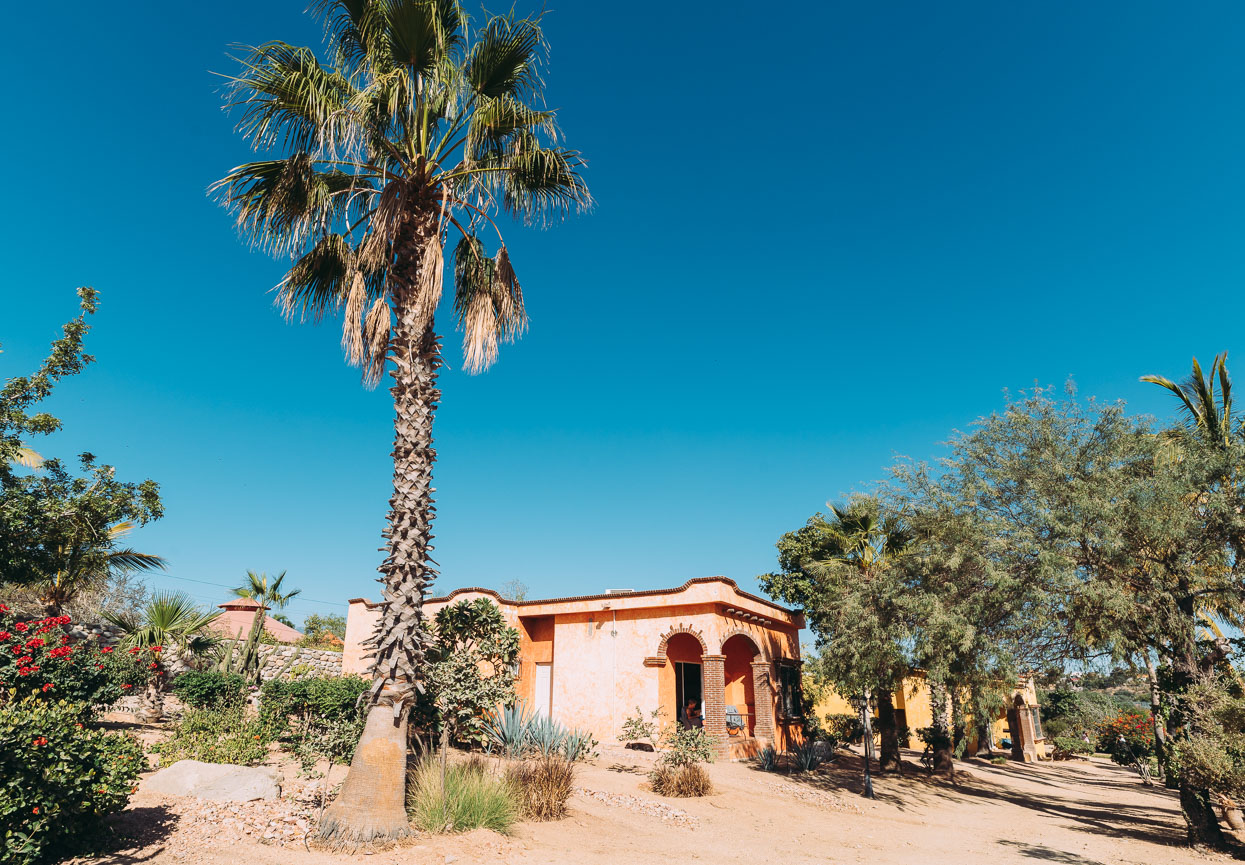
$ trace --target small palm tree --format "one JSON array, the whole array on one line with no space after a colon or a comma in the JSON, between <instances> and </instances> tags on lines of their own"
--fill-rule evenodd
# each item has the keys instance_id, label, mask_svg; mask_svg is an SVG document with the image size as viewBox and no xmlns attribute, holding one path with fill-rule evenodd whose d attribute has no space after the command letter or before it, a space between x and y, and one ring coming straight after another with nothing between
<instances>
[{"instance_id":1,"label":"small palm tree","mask_svg":"<svg viewBox=\"0 0 1245 865\"><path fill-rule=\"evenodd\" d=\"M216 650L217 641L207 627L221 615L220 611L206 611L196 605L188 595L180 593L158 593L151 598L138 618L130 613L103 612L104 618L123 632L121 646L127 648L143 648L162 647L183 659L204 656ZM152 677L146 693L147 711L150 719L157 720L163 715L163 698L168 683L163 663L158 674Z\"/></svg>"},{"instance_id":2,"label":"small palm tree","mask_svg":"<svg viewBox=\"0 0 1245 865\"><path fill-rule=\"evenodd\" d=\"M230 84L230 106L241 112L240 133L270 157L234 168L214 187L253 243L295 260L276 292L286 315L317 320L326 315L343 315L343 348L371 386L389 369L395 414L393 491L388 518L381 612L368 646L374 658L369 718L342 793L321 822L321 839L343 844L400 838L410 833L404 802L407 719L423 674L422 598L437 573L431 557L433 507L433 418L441 396L436 380L443 362L435 320L442 296L446 243L457 234L453 255L454 315L463 332L464 367L471 373L486 369L496 358L499 344L517 338L528 326L523 294L495 216L503 212L536 225L591 205L578 153L560 146L555 114L544 105L541 68L547 48L539 19L491 14L472 27L458 0L315 0L313 8L326 26L328 49L323 60L311 49L274 41L248 50ZM488 256L481 234L497 236L497 253Z\"/></svg>"},{"instance_id":3,"label":"small palm tree","mask_svg":"<svg viewBox=\"0 0 1245 865\"><path fill-rule=\"evenodd\" d=\"M164 569L167 563L163 558L118 545L137 526L131 521L121 521L104 530L100 535L80 540L74 544L59 546L54 553L58 567L42 586L40 601L49 616L59 616L63 607L82 591L115 575Z\"/></svg>"},{"instance_id":4,"label":"small palm tree","mask_svg":"<svg viewBox=\"0 0 1245 865\"><path fill-rule=\"evenodd\" d=\"M271 579L266 573L247 570L248 583L230 590L235 597L252 599L258 602L262 608L284 609L292 599L301 594L301 588L282 593L281 588L287 572L283 571Z\"/></svg>"}]
</instances>

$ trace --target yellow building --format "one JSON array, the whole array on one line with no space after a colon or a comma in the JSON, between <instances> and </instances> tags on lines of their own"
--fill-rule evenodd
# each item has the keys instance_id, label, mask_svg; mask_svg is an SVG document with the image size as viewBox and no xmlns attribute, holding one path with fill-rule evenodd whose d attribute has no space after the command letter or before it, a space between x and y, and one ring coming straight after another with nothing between
<instances>
[{"instance_id":1,"label":"yellow building","mask_svg":"<svg viewBox=\"0 0 1245 865\"><path fill-rule=\"evenodd\" d=\"M1039 708L1035 686L1031 678L1024 678L1016 684L1012 691L1010 703L993 721L991 727L992 746L997 750L1002 739L1010 739L1014 758L1029 762L1046 758L1045 741L1041 728ZM902 687L893 694L897 724L907 726L912 732L932 725L934 717L929 686L923 671L915 671L903 680ZM822 721L827 715L840 714L856 715L857 711L848 699L831 689L814 707L815 716ZM973 756L980 749L974 724L970 723L966 732L968 737L965 756ZM915 739L910 744L919 748L919 742ZM947 722L951 723L949 708Z\"/></svg>"}]
</instances>

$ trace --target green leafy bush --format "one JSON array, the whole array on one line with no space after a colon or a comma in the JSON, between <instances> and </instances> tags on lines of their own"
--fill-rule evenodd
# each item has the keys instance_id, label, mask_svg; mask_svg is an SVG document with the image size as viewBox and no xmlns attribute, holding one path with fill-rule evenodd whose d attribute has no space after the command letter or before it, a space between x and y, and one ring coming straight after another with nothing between
<instances>
[{"instance_id":1,"label":"green leafy bush","mask_svg":"<svg viewBox=\"0 0 1245 865\"><path fill-rule=\"evenodd\" d=\"M1072 755L1088 755L1093 753L1094 749L1093 743L1084 740L1073 736L1055 737L1053 741L1055 748L1054 757L1060 760Z\"/></svg>"},{"instance_id":2,"label":"green leafy bush","mask_svg":"<svg viewBox=\"0 0 1245 865\"><path fill-rule=\"evenodd\" d=\"M0 706L0 828L3 832L3 848L0 861L22 865L39 862L70 852L69 845L86 841L104 816L124 809L145 762L141 746L127 735L93 729L82 722L80 705L30 696Z\"/></svg>"},{"instance_id":3,"label":"green leafy bush","mask_svg":"<svg viewBox=\"0 0 1245 865\"><path fill-rule=\"evenodd\" d=\"M522 813L531 819L543 821L558 819L565 815L567 801L573 791L574 771L573 762L562 755L553 754L512 765L507 770L506 777L518 794Z\"/></svg>"},{"instance_id":4,"label":"green leafy bush","mask_svg":"<svg viewBox=\"0 0 1245 865\"><path fill-rule=\"evenodd\" d=\"M144 685L155 672L150 665L157 662L158 653L137 657L92 643L72 643L63 628L71 622L68 616L53 617L31 621L18 621L4 604L0 604L0 687L12 689L18 697L35 696L51 700L65 700L79 705L82 712L114 703L132 689Z\"/></svg>"},{"instance_id":5,"label":"green leafy bush","mask_svg":"<svg viewBox=\"0 0 1245 865\"><path fill-rule=\"evenodd\" d=\"M854 744L862 741L864 734L863 726L858 716L850 714L826 714L825 719L825 725L826 733L836 742L842 744Z\"/></svg>"},{"instance_id":6,"label":"green leafy bush","mask_svg":"<svg viewBox=\"0 0 1245 865\"><path fill-rule=\"evenodd\" d=\"M239 765L255 765L267 756L268 746L276 737L280 726L267 715L248 715L244 705L228 705L209 709L191 709L174 726L170 738L152 746L150 750L160 755L161 766L167 766L184 759Z\"/></svg>"},{"instance_id":7,"label":"green leafy bush","mask_svg":"<svg viewBox=\"0 0 1245 865\"><path fill-rule=\"evenodd\" d=\"M648 750L656 750L660 740L661 720L664 710L660 707L647 715L636 705L636 714L625 718L618 738L629 745L637 744L642 745L649 745Z\"/></svg>"},{"instance_id":8,"label":"green leafy bush","mask_svg":"<svg viewBox=\"0 0 1245 865\"><path fill-rule=\"evenodd\" d=\"M421 830L436 834L467 832L479 828L486 828L501 834L509 834L521 813L520 794L509 779L497 776L479 757L447 766L443 790L440 763L434 759L423 759L408 773L407 796L407 810L412 820Z\"/></svg>"},{"instance_id":9,"label":"green leafy bush","mask_svg":"<svg viewBox=\"0 0 1245 865\"><path fill-rule=\"evenodd\" d=\"M713 762L713 742L701 727L686 728L676 725L668 731L663 741L664 749L661 759L662 764L677 767L704 762Z\"/></svg>"},{"instance_id":10,"label":"green leafy bush","mask_svg":"<svg viewBox=\"0 0 1245 865\"><path fill-rule=\"evenodd\" d=\"M244 700L247 686L244 677L236 673L227 673L214 670L190 670L179 675L173 679L171 689L173 694L190 707L204 709L227 705L240 704Z\"/></svg>"},{"instance_id":11,"label":"green leafy bush","mask_svg":"<svg viewBox=\"0 0 1245 865\"><path fill-rule=\"evenodd\" d=\"M1153 723L1149 713L1143 714L1135 713L1122 713L1099 724L1097 731L1097 750L1110 753L1113 761L1121 765L1130 766L1135 758L1143 760L1154 752Z\"/></svg>"},{"instance_id":12,"label":"green leafy bush","mask_svg":"<svg viewBox=\"0 0 1245 865\"><path fill-rule=\"evenodd\" d=\"M360 713L360 698L368 689L370 683L361 676L322 676L302 678L288 681L272 680L264 684L261 690L261 705L264 713L282 719L305 718L329 723L352 720Z\"/></svg>"},{"instance_id":13,"label":"green leafy bush","mask_svg":"<svg viewBox=\"0 0 1245 865\"><path fill-rule=\"evenodd\" d=\"M952 739L950 733L946 729L934 726L919 728L916 732L918 737L923 744L936 751L943 748L950 748L952 745Z\"/></svg>"}]
</instances>

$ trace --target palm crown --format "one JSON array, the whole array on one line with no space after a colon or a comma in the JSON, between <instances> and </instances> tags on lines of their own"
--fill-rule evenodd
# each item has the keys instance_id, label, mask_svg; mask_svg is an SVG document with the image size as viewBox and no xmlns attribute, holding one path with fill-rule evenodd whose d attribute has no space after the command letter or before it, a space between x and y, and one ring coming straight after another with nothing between
<instances>
[{"instance_id":1,"label":"palm crown","mask_svg":"<svg viewBox=\"0 0 1245 865\"><path fill-rule=\"evenodd\" d=\"M306 319L344 311L343 348L371 384L379 381L390 345L392 311L412 308L415 330L429 322L441 298L443 244L452 228L458 238L454 252L454 311L464 334L465 367L478 372L496 359L498 344L520 335L527 323L522 293L494 215L503 210L530 224L591 205L577 152L560 147L554 112L544 107L540 68L546 48L539 20L495 15L473 32L457 0L321 0L313 7L327 27L328 63L323 63L311 49L274 41L247 50L238 74L230 78L230 106L241 111L240 130L257 149L282 148L286 155L238 166L215 185L245 233L261 246L293 255L294 263L276 291L286 314ZM498 251L488 257L480 234L496 234Z\"/></svg>"}]
</instances>

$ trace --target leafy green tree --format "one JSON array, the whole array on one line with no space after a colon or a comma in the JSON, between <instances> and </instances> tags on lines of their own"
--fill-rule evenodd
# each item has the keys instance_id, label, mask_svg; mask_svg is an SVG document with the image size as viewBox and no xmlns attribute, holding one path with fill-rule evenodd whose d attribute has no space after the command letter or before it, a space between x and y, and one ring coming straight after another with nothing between
<instances>
[{"instance_id":1,"label":"leafy green tree","mask_svg":"<svg viewBox=\"0 0 1245 865\"><path fill-rule=\"evenodd\" d=\"M330 634L341 640L345 640L346 626L346 616L339 614L310 614L304 619L303 632L309 637L318 637L325 634Z\"/></svg>"},{"instance_id":2,"label":"leafy green tree","mask_svg":"<svg viewBox=\"0 0 1245 865\"><path fill-rule=\"evenodd\" d=\"M36 407L50 395L58 381L81 372L94 359L82 350L89 327L85 319L97 309L97 293L91 288L80 288L81 314L63 327L63 336L53 342L50 354L33 376L10 378L0 390L0 573L6 583L37 587L49 615L56 615L81 592L98 589L100 584L132 572L162 567L163 560L119 545L126 533L163 515L158 486L150 479L137 484L117 481L113 467L98 463L92 453L79 456L80 472L76 476L60 460L39 458L24 442L29 437L57 432L62 422Z\"/></svg>"},{"instance_id":3,"label":"leafy green tree","mask_svg":"<svg viewBox=\"0 0 1245 865\"><path fill-rule=\"evenodd\" d=\"M451 231L460 236L453 253L454 314L464 333L465 369L476 373L495 361L499 344L517 338L527 326L523 296L494 215L504 211L528 223L542 223L591 204L578 153L559 146L555 113L543 107L541 67L546 44L539 20L491 14L472 27L457 0L319 0L313 7L327 27L328 49L323 60L311 49L274 41L249 50L231 81L230 106L241 113L240 132L268 157L234 168L215 188L254 244L295 258L276 295L286 314L301 318L343 314L343 348L371 385L379 382L389 364L395 413L393 494L390 501L381 614L370 643L375 671L371 714L342 793L321 822L321 839L337 843L393 839L409 834L402 784L406 719L423 672L423 597L436 572L431 557L433 417L441 395L436 381L443 361L435 317L442 295L445 243ZM498 252L487 256L480 232L497 233Z\"/></svg>"},{"instance_id":4,"label":"leafy green tree","mask_svg":"<svg viewBox=\"0 0 1245 865\"><path fill-rule=\"evenodd\" d=\"M882 768L898 771L901 766L893 697L893 693L910 667L904 646L910 630L905 609L906 577L899 564L910 548L912 538L900 520L884 513L877 498L861 497L844 507L832 506L833 519L817 513L804 527L781 537L778 543L780 572L761 576L762 587L773 596L803 609L818 639L819 669L839 693L877 697Z\"/></svg>"}]
</instances>

